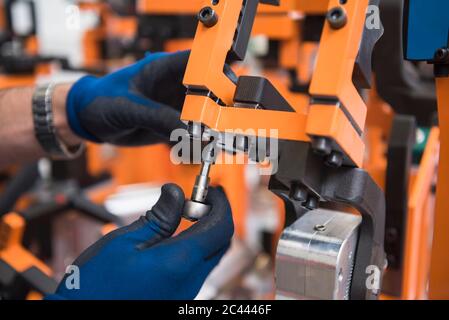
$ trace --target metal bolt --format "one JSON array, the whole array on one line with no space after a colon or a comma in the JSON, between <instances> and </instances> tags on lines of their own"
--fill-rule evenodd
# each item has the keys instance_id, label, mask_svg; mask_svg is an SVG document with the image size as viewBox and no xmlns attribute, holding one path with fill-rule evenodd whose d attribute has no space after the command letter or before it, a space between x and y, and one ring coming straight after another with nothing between
<instances>
[{"instance_id":1,"label":"metal bolt","mask_svg":"<svg viewBox=\"0 0 449 320\"><path fill-rule=\"evenodd\" d=\"M330 154L332 150L330 141L326 138L318 137L312 140L312 147L315 153L319 155L326 156Z\"/></svg>"},{"instance_id":2,"label":"metal bolt","mask_svg":"<svg viewBox=\"0 0 449 320\"><path fill-rule=\"evenodd\" d=\"M291 198L292 198L297 201L302 202L306 201L308 197L308 193L307 189L303 187L298 185L294 185L291 190Z\"/></svg>"},{"instance_id":3,"label":"metal bolt","mask_svg":"<svg viewBox=\"0 0 449 320\"><path fill-rule=\"evenodd\" d=\"M439 62L443 62L449 59L449 49L447 48L441 48L437 50L435 54L435 60Z\"/></svg>"},{"instance_id":4,"label":"metal bolt","mask_svg":"<svg viewBox=\"0 0 449 320\"><path fill-rule=\"evenodd\" d=\"M307 200L304 204L304 207L310 210L313 210L318 208L318 205L319 201L316 197L312 196L309 196Z\"/></svg>"},{"instance_id":5,"label":"metal bolt","mask_svg":"<svg viewBox=\"0 0 449 320\"><path fill-rule=\"evenodd\" d=\"M326 231L326 226L321 224L318 224L314 226L314 230L319 232L323 232Z\"/></svg>"},{"instance_id":6,"label":"metal bolt","mask_svg":"<svg viewBox=\"0 0 449 320\"><path fill-rule=\"evenodd\" d=\"M330 25L333 29L340 29L342 28L346 25L347 21L347 15L345 10L341 7L334 7L327 13L326 18Z\"/></svg>"},{"instance_id":7,"label":"metal bolt","mask_svg":"<svg viewBox=\"0 0 449 320\"><path fill-rule=\"evenodd\" d=\"M343 154L337 151L333 151L327 158L326 160L326 164L331 167L337 168L342 166L343 162Z\"/></svg>"},{"instance_id":8,"label":"metal bolt","mask_svg":"<svg viewBox=\"0 0 449 320\"><path fill-rule=\"evenodd\" d=\"M215 11L210 7L204 7L199 12L197 17L200 22L205 26L209 28L212 27L217 24L218 20L218 16Z\"/></svg>"}]
</instances>

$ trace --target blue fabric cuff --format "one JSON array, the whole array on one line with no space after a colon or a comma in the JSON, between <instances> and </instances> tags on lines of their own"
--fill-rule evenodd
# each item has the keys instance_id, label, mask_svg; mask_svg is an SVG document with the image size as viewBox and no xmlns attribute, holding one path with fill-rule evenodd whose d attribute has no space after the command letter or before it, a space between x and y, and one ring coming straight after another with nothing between
<instances>
[{"instance_id":1,"label":"blue fabric cuff","mask_svg":"<svg viewBox=\"0 0 449 320\"><path fill-rule=\"evenodd\" d=\"M79 136L87 140L98 143L103 143L100 140L85 130L81 125L78 116L78 112L79 112L76 101L78 95L83 94L85 87L89 85L92 81L96 81L96 78L92 76L84 76L73 85L69 92L67 99L66 105L66 109L68 120L69 125L73 132Z\"/></svg>"}]
</instances>

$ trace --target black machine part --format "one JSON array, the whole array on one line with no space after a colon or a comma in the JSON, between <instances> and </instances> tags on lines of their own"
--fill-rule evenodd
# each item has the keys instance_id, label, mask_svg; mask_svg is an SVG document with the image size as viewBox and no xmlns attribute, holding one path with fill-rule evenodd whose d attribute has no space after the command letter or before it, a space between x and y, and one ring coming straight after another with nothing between
<instances>
[{"instance_id":1,"label":"black machine part","mask_svg":"<svg viewBox=\"0 0 449 320\"><path fill-rule=\"evenodd\" d=\"M280 4L280 0L245 0L242 7L237 28L236 27L233 44L231 49L228 53L227 59L227 63L231 63L237 61L243 61L245 57L254 22L255 17L257 12L257 8L259 3L272 5L276 6Z\"/></svg>"},{"instance_id":2,"label":"black machine part","mask_svg":"<svg viewBox=\"0 0 449 320\"><path fill-rule=\"evenodd\" d=\"M308 200L304 201L295 200L292 191L300 185L308 194L305 198L312 197L321 201L341 203L357 209L362 217L359 235L358 246L356 251L353 278L350 291L350 298L355 300L376 299L379 292L370 290L366 287L367 267L372 265L377 267L380 273L384 270L385 264L384 242L385 222L385 199L384 194L367 172L361 169L349 167L332 168L326 165L313 151L309 143L293 141L281 141L278 170L270 179L270 189L284 201L286 208L286 227L292 223L309 209L307 206Z\"/></svg>"},{"instance_id":3,"label":"black machine part","mask_svg":"<svg viewBox=\"0 0 449 320\"><path fill-rule=\"evenodd\" d=\"M413 149L416 141L416 122L414 116L400 115L396 115L393 122L389 140L387 157L388 159L386 181L386 207L385 250L387 255L388 267L384 277L384 283L383 292L395 296L400 296L402 292L403 264L405 245L405 240L407 224L409 187L409 176L412 164Z\"/></svg>"},{"instance_id":4,"label":"black machine part","mask_svg":"<svg viewBox=\"0 0 449 320\"><path fill-rule=\"evenodd\" d=\"M237 86L233 100L235 104L256 106L262 109L290 112L294 112L294 110L268 79L260 77L248 76L241 76L238 80Z\"/></svg>"}]
</instances>

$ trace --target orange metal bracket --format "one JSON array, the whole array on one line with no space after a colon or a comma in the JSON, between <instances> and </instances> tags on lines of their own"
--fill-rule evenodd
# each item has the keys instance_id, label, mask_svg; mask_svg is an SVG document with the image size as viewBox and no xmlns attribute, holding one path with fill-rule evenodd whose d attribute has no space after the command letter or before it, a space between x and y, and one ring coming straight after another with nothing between
<instances>
[{"instance_id":1,"label":"orange metal bracket","mask_svg":"<svg viewBox=\"0 0 449 320\"><path fill-rule=\"evenodd\" d=\"M232 46L235 32L238 26L238 21L241 9L243 5L243 0L236 0L232 1L220 1L214 8L219 18L217 24L211 28L206 27L200 23L197 30L185 75L184 84L189 88L199 88L208 90L212 92L224 102L228 106L232 104L233 95L235 90L235 86L229 78L224 74L223 70L228 52ZM209 5L209 1L205 1L205 5Z\"/></svg>"},{"instance_id":2,"label":"orange metal bracket","mask_svg":"<svg viewBox=\"0 0 449 320\"><path fill-rule=\"evenodd\" d=\"M347 14L347 23L343 28L336 30L326 21L320 44L316 68L311 82L310 93L316 99L329 98L338 100L339 104L322 106L319 102L316 106L312 105L307 128L307 133L311 136L323 136L323 125L321 125L325 119L341 119L342 132L336 135L329 131L325 136L336 142L358 167L362 166L363 161L364 147L360 134L364 129L367 112L367 108L352 81L352 77L356 60L359 50L365 24L366 10L370 0L351 1L342 6L338 0L330 0L329 5L329 10L335 7L341 7ZM343 139L343 137L351 139L350 141Z\"/></svg>"},{"instance_id":3,"label":"orange metal bracket","mask_svg":"<svg viewBox=\"0 0 449 320\"><path fill-rule=\"evenodd\" d=\"M208 28L200 24L196 34L191 55L183 83L189 88L195 88L209 91L213 93L215 101L209 97L188 95L185 101L181 119L185 121L201 122L210 128L219 131L250 128L255 130L271 128L280 130L279 139L309 141L309 137L325 137L331 139L356 166L362 167L365 147L361 137L365 124L367 108L352 81L352 74L362 38L365 24L365 15L369 0L352 1L343 6L348 18L348 24L339 30L332 29L329 23L326 23L322 37L316 70L311 84L311 94L317 98L335 98L341 102L333 105L320 104L312 105L305 124L304 115L287 114L283 112L236 108L232 107L232 100L236 86L223 72L227 53L231 47L243 1L220 1L215 8L220 20L214 27ZM329 9L340 5L339 0L330 0Z\"/></svg>"},{"instance_id":4,"label":"orange metal bracket","mask_svg":"<svg viewBox=\"0 0 449 320\"><path fill-rule=\"evenodd\" d=\"M430 206L433 196L431 191L436 173L440 142L440 130L437 128L433 128L430 133L426 148L421 161L418 171L415 176L410 191L410 197L408 205L408 215L406 241L404 260L404 266L402 299L410 300L427 298L427 288L430 263L431 243L433 219L433 211Z\"/></svg>"},{"instance_id":5,"label":"orange metal bracket","mask_svg":"<svg viewBox=\"0 0 449 320\"><path fill-rule=\"evenodd\" d=\"M316 0L312 1L308 0L296 0L296 6L298 10L307 14L321 14L326 13L328 8L329 2L329 0Z\"/></svg>"},{"instance_id":6,"label":"orange metal bracket","mask_svg":"<svg viewBox=\"0 0 449 320\"><path fill-rule=\"evenodd\" d=\"M312 81L311 92L315 97L326 97L338 99L341 105L331 105L321 104L313 105L308 115L273 111L237 108L233 106L233 97L236 86L223 72L227 54L232 45L243 1L230 1L222 0L214 8L219 17L218 23L210 29L199 23L184 80L186 87L212 92L213 96L202 96L188 95L185 101L181 119L185 121L200 122L214 130L219 131L250 128L256 131L260 129L278 129L280 139L307 141L312 137L320 136L331 139L349 159L351 163L359 167L363 165L364 145L361 136L364 128L367 110L366 106L352 82L352 75L365 24L365 15L369 0L353 1L343 5L349 21L342 29L335 30L326 22L322 37L316 71ZM340 5L339 0L330 0L329 9ZM210 5L210 1L205 1L205 5Z\"/></svg>"},{"instance_id":7,"label":"orange metal bracket","mask_svg":"<svg viewBox=\"0 0 449 320\"><path fill-rule=\"evenodd\" d=\"M203 4L203 0L179 0L165 1L143 0L138 0L137 5L137 11L142 14L148 13L157 14L196 14L199 10L201 8L201 4Z\"/></svg>"},{"instance_id":8,"label":"orange metal bracket","mask_svg":"<svg viewBox=\"0 0 449 320\"><path fill-rule=\"evenodd\" d=\"M449 97L449 78L436 78L438 102L438 106L440 133L440 142L441 144L438 175L434 232L430 273L429 296L432 299L449 299L449 256L448 252L449 238L449 202L447 198L449 194Z\"/></svg>"}]
</instances>

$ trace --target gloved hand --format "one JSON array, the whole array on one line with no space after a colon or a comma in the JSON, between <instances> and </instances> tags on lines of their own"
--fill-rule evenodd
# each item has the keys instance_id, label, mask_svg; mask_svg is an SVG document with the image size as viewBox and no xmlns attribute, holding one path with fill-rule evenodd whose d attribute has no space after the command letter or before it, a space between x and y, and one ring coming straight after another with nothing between
<instances>
[{"instance_id":1,"label":"gloved hand","mask_svg":"<svg viewBox=\"0 0 449 320\"><path fill-rule=\"evenodd\" d=\"M46 299L80 299L84 300L97 299L191 299L195 298L207 276L218 263L229 247L234 230L230 206L222 188L211 188L206 201L212 205L211 212L195 224L175 237L171 237L179 225L185 199L182 190L174 184L167 184L162 189L162 194L156 205L143 217L129 226L116 230L104 237L85 251L73 264L79 267L80 289L67 290L65 278L62 280L55 294Z\"/></svg>"},{"instance_id":2,"label":"gloved hand","mask_svg":"<svg viewBox=\"0 0 449 320\"><path fill-rule=\"evenodd\" d=\"M131 146L137 146L169 141L169 137L172 130L184 126L180 120L180 111L182 107L186 90L182 83L190 51L185 51L172 54L162 53L149 54L145 58L134 64L104 77L85 76L73 85L68 95L66 104L68 121L72 130L80 137L95 142L106 142L118 145Z\"/></svg>"}]
</instances>

